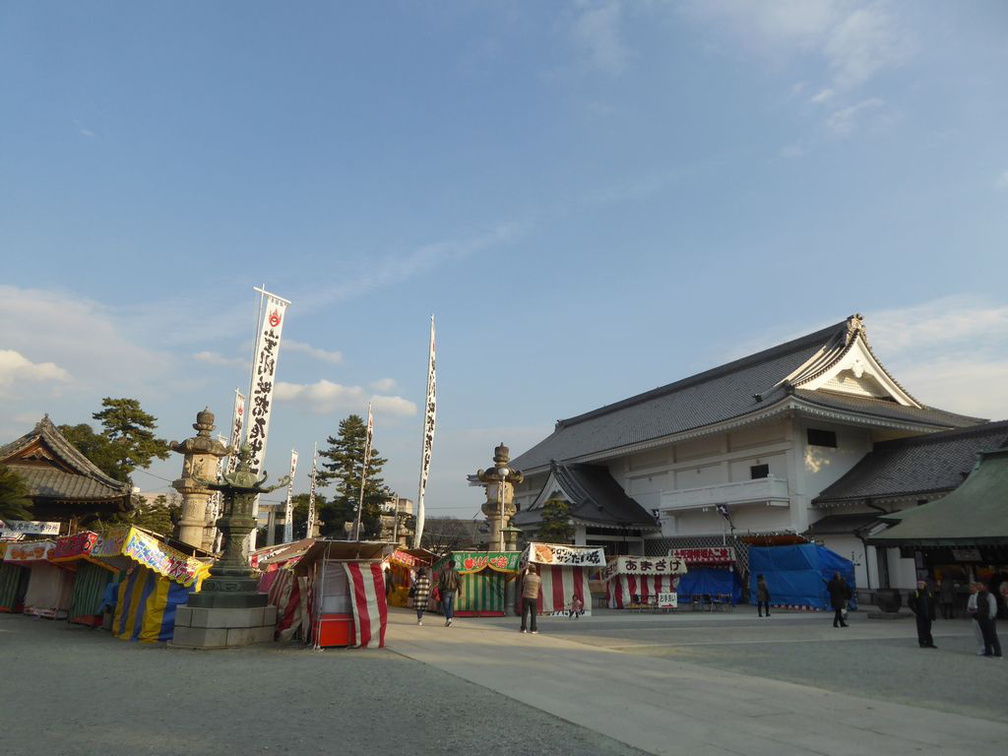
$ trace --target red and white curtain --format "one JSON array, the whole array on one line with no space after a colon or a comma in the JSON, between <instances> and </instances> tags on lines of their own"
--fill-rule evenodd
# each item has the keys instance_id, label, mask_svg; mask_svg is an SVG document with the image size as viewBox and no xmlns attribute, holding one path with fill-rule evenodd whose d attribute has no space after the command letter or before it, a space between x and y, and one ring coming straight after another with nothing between
<instances>
[{"instance_id":1,"label":"red and white curtain","mask_svg":"<svg viewBox=\"0 0 1008 756\"><path fill-rule=\"evenodd\" d=\"M606 583L607 604L610 609L622 609L632 604L632 597L637 596L640 603L649 603L650 597L656 597L660 593L666 593L675 592L678 584L678 576L672 575L638 574L619 574L611 577Z\"/></svg>"},{"instance_id":2,"label":"red and white curtain","mask_svg":"<svg viewBox=\"0 0 1008 756\"><path fill-rule=\"evenodd\" d=\"M567 616L571 611L576 596L585 615L591 615L591 599L589 585L589 572L597 570L594 568L539 564L539 572L542 580L539 607L540 614L548 616L552 615Z\"/></svg>"},{"instance_id":3,"label":"red and white curtain","mask_svg":"<svg viewBox=\"0 0 1008 756\"><path fill-rule=\"evenodd\" d=\"M387 607L384 578L381 562L348 562L343 564L349 584L350 601L354 622L354 638L353 647L365 648L371 646L384 647L387 622Z\"/></svg>"}]
</instances>

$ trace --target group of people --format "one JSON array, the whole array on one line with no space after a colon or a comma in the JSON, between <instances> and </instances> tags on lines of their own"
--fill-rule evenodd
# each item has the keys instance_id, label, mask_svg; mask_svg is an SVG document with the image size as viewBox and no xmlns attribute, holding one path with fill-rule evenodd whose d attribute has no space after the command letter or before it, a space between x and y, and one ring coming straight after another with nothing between
<instances>
[{"instance_id":1,"label":"group of people","mask_svg":"<svg viewBox=\"0 0 1008 756\"><path fill-rule=\"evenodd\" d=\"M409 594L413 601L417 616L417 625L421 626L431 597L432 587L444 614L446 627L452 627L455 600L461 589L460 579L453 563L449 562L438 577L436 585L432 584L429 567L419 566ZM522 574L521 587L522 596L521 609L521 633L538 634L537 624L538 604L542 580L533 564L529 563ZM583 604L575 598L572 604L571 617L577 617L584 613Z\"/></svg>"},{"instance_id":2,"label":"group of people","mask_svg":"<svg viewBox=\"0 0 1008 756\"><path fill-rule=\"evenodd\" d=\"M967 614L973 621L973 627L978 646L977 655L988 657L1002 657L1002 652L996 628L996 621L998 606L996 598L983 582L973 582L969 584L970 595L966 606ZM932 637L931 626L937 615L935 595L925 580L918 580L917 588L908 598L908 606L915 616L917 628L918 641L921 648L936 648ZM943 617L947 616L943 610Z\"/></svg>"}]
</instances>

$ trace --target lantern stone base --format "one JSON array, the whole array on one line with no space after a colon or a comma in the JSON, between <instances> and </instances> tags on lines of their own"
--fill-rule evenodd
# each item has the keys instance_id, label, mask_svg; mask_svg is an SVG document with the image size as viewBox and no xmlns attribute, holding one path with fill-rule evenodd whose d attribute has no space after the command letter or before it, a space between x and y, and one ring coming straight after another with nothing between
<instances>
[{"instance_id":1,"label":"lantern stone base","mask_svg":"<svg viewBox=\"0 0 1008 756\"><path fill-rule=\"evenodd\" d=\"M223 649L273 641L276 625L277 610L275 606L269 605L254 607L215 606L207 607L189 606L177 606L173 638L169 645L174 647L197 649Z\"/></svg>"}]
</instances>

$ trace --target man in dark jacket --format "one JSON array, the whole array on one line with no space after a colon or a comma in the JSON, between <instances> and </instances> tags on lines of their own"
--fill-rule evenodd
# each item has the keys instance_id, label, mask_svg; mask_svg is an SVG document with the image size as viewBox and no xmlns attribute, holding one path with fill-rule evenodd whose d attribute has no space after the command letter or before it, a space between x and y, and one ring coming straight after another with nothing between
<instances>
[{"instance_id":1,"label":"man in dark jacket","mask_svg":"<svg viewBox=\"0 0 1008 756\"><path fill-rule=\"evenodd\" d=\"M450 558L441 573L438 586L445 619L445 626L449 628L452 624L454 611L454 603L456 596L460 589L460 578L455 568L454 559Z\"/></svg>"},{"instance_id":2,"label":"man in dark jacket","mask_svg":"<svg viewBox=\"0 0 1008 756\"><path fill-rule=\"evenodd\" d=\"M932 622L936 617L936 605L935 596L924 580L918 580L917 589L908 596L907 606L915 614L919 646L923 648L936 648L931 631Z\"/></svg>"},{"instance_id":3,"label":"man in dark jacket","mask_svg":"<svg viewBox=\"0 0 1008 756\"><path fill-rule=\"evenodd\" d=\"M833 627L848 627L843 615L843 611L850 596L850 591L846 582L839 572L835 572L830 581L826 584L830 599L831 606L834 610Z\"/></svg>"}]
</instances>

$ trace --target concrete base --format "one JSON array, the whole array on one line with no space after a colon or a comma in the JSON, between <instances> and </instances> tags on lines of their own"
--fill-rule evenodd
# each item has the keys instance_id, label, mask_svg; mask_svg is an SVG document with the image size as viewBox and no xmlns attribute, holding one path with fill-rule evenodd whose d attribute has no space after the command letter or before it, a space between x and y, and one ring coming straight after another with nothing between
<instances>
[{"instance_id":1,"label":"concrete base","mask_svg":"<svg viewBox=\"0 0 1008 756\"><path fill-rule=\"evenodd\" d=\"M276 624L277 608L273 606L238 608L213 608L191 607L187 605L177 607L173 638L168 645L174 647L196 649L223 649L273 641Z\"/></svg>"},{"instance_id":2,"label":"concrete base","mask_svg":"<svg viewBox=\"0 0 1008 756\"><path fill-rule=\"evenodd\" d=\"M911 612L898 612L869 611L866 616L870 619L895 620L910 618L914 616Z\"/></svg>"}]
</instances>

